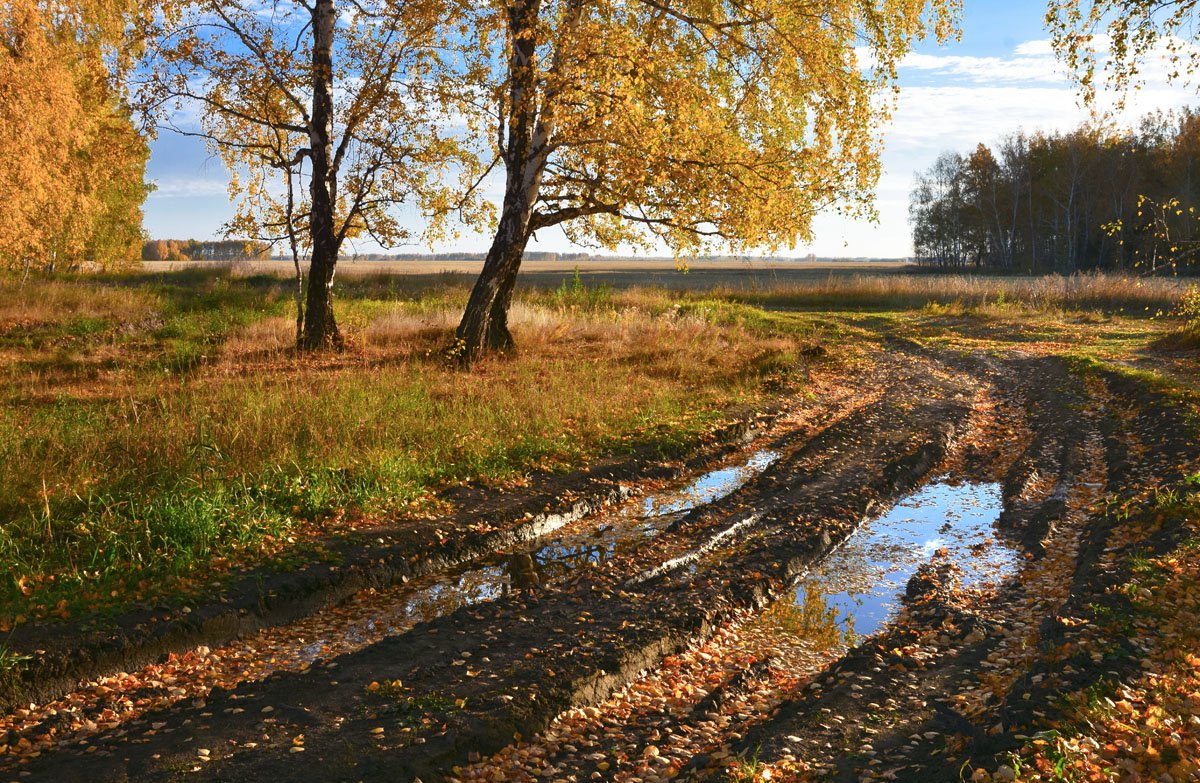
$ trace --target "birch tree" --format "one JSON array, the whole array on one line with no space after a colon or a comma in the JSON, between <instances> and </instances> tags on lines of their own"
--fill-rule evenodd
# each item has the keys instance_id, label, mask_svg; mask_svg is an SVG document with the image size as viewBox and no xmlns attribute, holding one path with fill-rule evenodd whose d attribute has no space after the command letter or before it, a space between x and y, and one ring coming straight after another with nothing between
<instances>
[{"instance_id":1,"label":"birch tree","mask_svg":"<svg viewBox=\"0 0 1200 783\"><path fill-rule=\"evenodd\" d=\"M444 216L455 206L470 210L470 199L455 186L471 165L442 126L443 82L452 72L438 61L446 49L446 8L435 0L312 0L308 2L277 0L164 0L156 26L152 27L141 102L166 128L202 138L231 171L230 195L238 207L228 231L289 247L297 270L297 345L306 350L342 345L342 336L334 315L332 290L338 258L346 241L361 236L387 247L411 238L415 232L402 221L402 207ZM177 121L178 114L191 109L199 115L198 126ZM302 257L307 259L307 289L303 287Z\"/></svg>"},{"instance_id":2,"label":"birch tree","mask_svg":"<svg viewBox=\"0 0 1200 783\"><path fill-rule=\"evenodd\" d=\"M955 0L832 0L820 3L791 0L487 0L460 6L462 30L469 32L464 81L473 85L456 106L482 147L479 160L503 172L503 195L492 244L457 331L459 356L468 363L487 351L513 348L506 317L524 250L536 233L560 226L570 239L604 248L664 246L684 258L710 247L774 249L810 238L812 216L831 206L856 215L872 215L871 196L879 171L880 125L888 113L897 64L915 39L929 32L943 38L953 30Z\"/></svg>"},{"instance_id":3,"label":"birch tree","mask_svg":"<svg viewBox=\"0 0 1200 783\"><path fill-rule=\"evenodd\" d=\"M0 206L0 265L20 269L113 265L133 261L141 244L141 207L147 192L142 180L148 151L125 106L119 80L135 48L128 36L136 17L135 5L117 0L6 0L0 4Z\"/></svg>"},{"instance_id":4,"label":"birch tree","mask_svg":"<svg viewBox=\"0 0 1200 783\"><path fill-rule=\"evenodd\" d=\"M1091 103L1095 101L1098 84L1115 90L1121 103L1129 89L1139 87L1142 81L1142 71L1148 60L1163 57L1168 65L1167 79L1189 82L1200 63L1193 0L1050 0L1047 16L1053 47L1078 81L1085 101Z\"/></svg>"}]
</instances>

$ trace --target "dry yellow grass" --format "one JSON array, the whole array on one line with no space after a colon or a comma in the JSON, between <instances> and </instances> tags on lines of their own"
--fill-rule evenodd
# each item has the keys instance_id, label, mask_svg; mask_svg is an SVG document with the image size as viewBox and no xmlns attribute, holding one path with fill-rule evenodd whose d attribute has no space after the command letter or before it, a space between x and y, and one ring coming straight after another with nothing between
<instances>
[{"instance_id":1,"label":"dry yellow grass","mask_svg":"<svg viewBox=\"0 0 1200 783\"><path fill-rule=\"evenodd\" d=\"M499 479L538 468L555 469L637 443L674 450L720 420L727 405L756 400L764 378L786 365L794 342L646 308L623 308L539 295L516 303L511 321L520 349L516 356L488 358L466 372L444 360L465 290L439 290L416 295L368 281L338 301L351 348L343 353L297 357L288 294L273 281L192 276L165 280L31 280L27 291L63 305L61 309L10 308L0 335L0 362L9 382L0 403L0 567L13 577L0 580L0 595L14 605L47 607L86 593L93 600L120 601L129 585L203 573L215 557L247 561L276 552L262 542L286 540L329 512L354 505L371 515L423 503L438 486L468 478ZM35 596L21 596L14 586L25 576L41 586Z\"/></svg>"},{"instance_id":2,"label":"dry yellow grass","mask_svg":"<svg viewBox=\"0 0 1200 783\"><path fill-rule=\"evenodd\" d=\"M23 323L57 323L68 319L107 318L119 315L127 320L136 320L149 314L160 304L156 296L139 289L109 286L84 286L71 279L32 279L22 286L19 277L0 275L0 329Z\"/></svg>"},{"instance_id":3,"label":"dry yellow grass","mask_svg":"<svg viewBox=\"0 0 1200 783\"><path fill-rule=\"evenodd\" d=\"M959 275L909 274L908 275L831 277L825 280L776 287L758 292L719 288L713 295L764 306L785 307L806 307L911 309L933 304L975 307L998 304L1010 304L1041 312L1100 309L1109 311L1150 312L1164 311L1183 296L1187 289L1187 282L1176 278L1134 278L1116 275L1090 274L1072 276L1010 277Z\"/></svg>"},{"instance_id":4,"label":"dry yellow grass","mask_svg":"<svg viewBox=\"0 0 1200 783\"><path fill-rule=\"evenodd\" d=\"M932 330L979 315L987 326L1039 321L1054 340L1103 312L1153 313L1166 308L1185 290L1177 281L1131 281L1101 276L1067 279L948 278L935 276L845 277L769 289L676 293L654 288L588 289L585 284L519 294L510 315L519 350L515 356L488 358L466 373L443 360L468 291L452 281L369 276L342 284L336 306L351 347L343 353L297 357L289 283L277 278L189 272L170 275L30 280L24 289L0 279L0 372L8 379L0 406L0 565L14 575L58 575L53 588L70 597L71 590L193 573L217 556L251 556L267 535L281 536L332 508L356 505L375 513L420 501L435 487L470 477L499 478L541 467L564 466L637 441L672 449L713 424L727 405L763 399L765 380L789 370L799 349L818 339L840 357L872 330L920 321ZM869 319L830 313L871 310ZM81 562L102 576L83 577Z\"/></svg>"}]
</instances>

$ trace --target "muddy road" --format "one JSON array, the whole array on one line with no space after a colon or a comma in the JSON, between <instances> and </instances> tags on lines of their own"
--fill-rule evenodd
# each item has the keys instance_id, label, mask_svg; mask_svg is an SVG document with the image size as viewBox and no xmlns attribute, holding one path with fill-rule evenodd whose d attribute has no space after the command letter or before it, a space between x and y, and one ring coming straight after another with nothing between
<instances>
[{"instance_id":1,"label":"muddy road","mask_svg":"<svg viewBox=\"0 0 1200 783\"><path fill-rule=\"evenodd\" d=\"M377 539L384 555L366 557L358 578L321 576L332 589L272 614L198 606L197 613L252 619L122 638L121 655L74 655L68 641L36 638L24 682L9 683L10 709L0 724L1 774L21 780L587 780L752 779L766 768L799 779L958 780L961 769L995 769L1055 707L1054 682L1102 678L1137 657L1136 640L1117 640L1096 660L1096 640L1052 655L1088 622L1074 621L1108 602L1130 548L1169 548L1178 537L1168 524L1132 541L1099 503L1197 464L1197 441L1188 412L1124 375L1074 368L1058 357L939 354L896 340L869 365L721 440L691 461L600 469L550 490L468 521L484 532L449 556L411 558L396 541Z\"/></svg>"}]
</instances>

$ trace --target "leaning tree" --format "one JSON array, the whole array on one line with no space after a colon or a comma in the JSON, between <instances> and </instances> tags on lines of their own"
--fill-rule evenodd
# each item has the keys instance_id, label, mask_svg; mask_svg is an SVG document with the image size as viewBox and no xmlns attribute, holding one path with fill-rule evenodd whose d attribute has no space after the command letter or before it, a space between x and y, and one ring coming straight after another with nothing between
<instances>
[{"instance_id":1,"label":"leaning tree","mask_svg":"<svg viewBox=\"0 0 1200 783\"><path fill-rule=\"evenodd\" d=\"M812 216L831 205L854 214L871 214L871 194L879 172L880 124L889 111L888 88L895 86L897 64L915 39L931 31L943 39L955 24L957 2L944 0L489 0L459 5L465 68L458 108L473 138L488 140L478 153L483 165L503 170L504 184L495 236L457 331L459 356L467 364L487 351L513 347L506 317L524 249L536 232L559 226L570 239L607 248L665 246L683 258L707 248L776 248L809 238Z\"/></svg>"},{"instance_id":2,"label":"leaning tree","mask_svg":"<svg viewBox=\"0 0 1200 783\"><path fill-rule=\"evenodd\" d=\"M453 64L440 61L450 48L444 37L458 32L445 24L447 9L442 0L159 0L159 11L149 32L141 103L163 126L204 139L231 171L230 194L238 208L227 230L290 247L297 274L297 346L308 350L342 343L332 306L332 285L339 255L346 239L365 237L388 247L411 236L399 214L403 204L444 217L454 207L471 209L470 194L459 191L454 184L470 173L470 161L460 154L443 116L445 83L455 75ZM302 255L308 259L307 292L301 265ZM188 110L198 113L198 122L187 123Z\"/></svg>"}]
</instances>

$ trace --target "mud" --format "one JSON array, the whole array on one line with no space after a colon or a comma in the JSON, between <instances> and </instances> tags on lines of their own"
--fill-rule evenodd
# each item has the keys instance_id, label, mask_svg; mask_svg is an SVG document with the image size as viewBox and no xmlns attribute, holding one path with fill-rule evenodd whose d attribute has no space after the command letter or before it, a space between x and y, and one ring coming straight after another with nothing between
<instances>
[{"instance_id":1,"label":"mud","mask_svg":"<svg viewBox=\"0 0 1200 783\"><path fill-rule=\"evenodd\" d=\"M478 606L463 608L303 674L280 674L229 693L214 692L202 707L188 705L154 717L163 725L147 738L141 724L121 728L120 735L90 742L97 749L80 758L60 752L34 762L28 771L47 775L83 762L97 778L156 778L196 760L196 742L210 751L197 774L223 779L276 778L300 761L291 739L304 734L304 770L317 777L432 776L472 754L502 748L514 735L536 733L567 706L595 703L666 656L702 639L739 609L764 605L880 506L897 500L922 481L945 456L970 410L970 391L951 379L916 377L895 366L891 399L872 402L829 425L739 490L690 514L634 552L588 567L562 582L519 591ZM703 570L671 573L631 591L622 585L648 567L705 547L714 560ZM729 515L749 506L759 509L760 519L711 545ZM376 741L371 729L386 725L383 737L405 720L413 725L393 743ZM262 705L278 711L276 731L263 730ZM908 410L894 403L900 394L913 402Z\"/></svg>"},{"instance_id":2,"label":"mud","mask_svg":"<svg viewBox=\"0 0 1200 783\"><path fill-rule=\"evenodd\" d=\"M379 589L452 568L507 549L517 548L567 524L626 498L636 482L669 480L696 471L731 454L776 420L781 410L765 412L737 411L732 422L685 459L666 460L647 452L602 461L570 474L535 474L526 489L508 494L477 487L455 487L442 494L457 510L452 516L426 520L396 520L324 543L332 556L286 573L262 567L239 575L210 599L190 601L187 605L143 604L98 626L79 622L20 626L5 640L8 651L30 660L0 680L0 710L9 711L24 703L51 701L84 681L120 671L130 671L174 653L182 653L202 645L212 648L267 627L281 625L340 602L365 589Z\"/></svg>"},{"instance_id":3,"label":"mud","mask_svg":"<svg viewBox=\"0 0 1200 783\"><path fill-rule=\"evenodd\" d=\"M1176 402L1122 374L1080 372L1054 357L942 356L918 346L895 342L860 381L875 392L856 407L828 411L814 426L782 433L769 447L780 456L736 489L692 509L643 509L649 529L630 546L605 548L601 557L573 544L557 555L535 547L508 546L504 589L336 658L161 710L30 759L19 770L31 779L166 780L183 777L211 780L437 780L543 731L564 711L598 704L664 662L777 601L795 601L797 586L862 527L946 471L957 481L993 482L1004 505L991 531L973 527L964 547L994 534L999 577L976 580L938 547L906 578L888 586L884 599L904 588L899 606L880 607L865 638L766 714L748 715L730 731L733 754L760 764L802 759L808 772L832 779L951 780L966 765L994 765L1055 707L1049 675L1085 682L1132 664L1137 644L1115 640L1100 665L1085 653L1052 661L1045 651L1083 632L1057 618L1084 615L1120 599L1106 589L1121 579L1109 540L1114 520L1096 511L1100 499L1130 492L1149 466L1168 481L1199 457L1193 421ZM696 703L695 714L711 713L773 674L771 660L753 661ZM676 772L681 780L721 779L730 765L703 748ZM1013 426L980 436L973 417L990 400L998 400ZM570 765L579 779L604 779L606 767L579 757ZM1176 541L1164 527L1136 546L1164 550Z\"/></svg>"},{"instance_id":4,"label":"mud","mask_svg":"<svg viewBox=\"0 0 1200 783\"><path fill-rule=\"evenodd\" d=\"M954 568L926 566L909 582L903 618L816 676L803 694L748 731L735 747L737 754L763 764L798 759L820 779L854 781L877 779L909 781L956 780L975 769L996 770L1039 728L1054 727L1062 688L1084 689L1132 670L1140 653L1135 639L1108 638L1100 654L1094 639L1083 643L1084 632L1060 617L1084 618L1079 628L1091 628L1102 611L1130 614L1127 598L1109 589L1129 578L1124 569L1099 565L1115 520L1094 505L1100 498L1132 492L1130 468L1153 466L1165 484L1182 477L1180 465L1197 464L1196 429L1184 408L1118 374L1098 373L1112 399L1106 404L1058 359L1017 360L1018 377L1042 379L1017 386L1035 436L1003 475L1005 509L998 524L1020 542L1030 562L1061 556L1061 549L1077 545L1077 552L1048 574L1062 586L1060 596L1040 604L1048 580L1014 580L990 600L980 603L963 593ZM1031 649L1018 677L991 692L979 686L988 671L1025 646ZM1152 450L1135 455L1115 424L1117 410L1135 411L1125 428L1153 441ZM1163 552L1178 543L1172 531L1164 528L1136 544L1141 551ZM715 769L693 764L684 779L730 779ZM1047 655L1074 637L1075 656Z\"/></svg>"}]
</instances>

